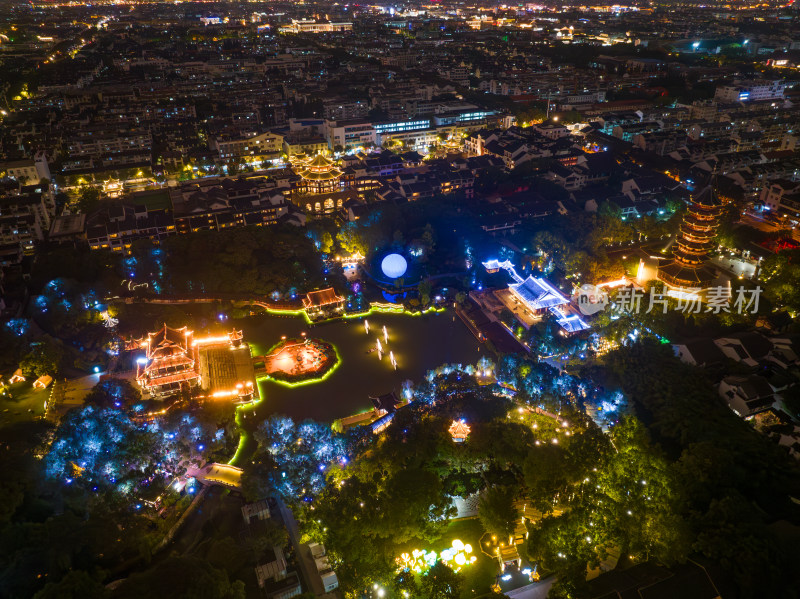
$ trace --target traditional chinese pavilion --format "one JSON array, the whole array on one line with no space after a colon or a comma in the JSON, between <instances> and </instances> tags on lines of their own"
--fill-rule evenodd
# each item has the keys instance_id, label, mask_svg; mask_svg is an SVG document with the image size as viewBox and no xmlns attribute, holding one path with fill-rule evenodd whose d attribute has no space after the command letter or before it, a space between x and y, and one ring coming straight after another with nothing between
<instances>
[{"instance_id":1,"label":"traditional chinese pavilion","mask_svg":"<svg viewBox=\"0 0 800 599\"><path fill-rule=\"evenodd\" d=\"M296 187L294 195L296 204L311 214L317 215L333 213L336 209L341 209L348 200L358 199L358 194L347 187L343 177L344 173L332 160L321 154L318 154L308 161L296 166L295 171L301 178Z\"/></svg>"},{"instance_id":2,"label":"traditional chinese pavilion","mask_svg":"<svg viewBox=\"0 0 800 599\"><path fill-rule=\"evenodd\" d=\"M676 242L672 260L659 268L658 278L671 288L705 288L710 286L715 277L714 272L706 266L710 253L714 246L714 240L723 208L722 204L712 186L708 185L693 198L683 219Z\"/></svg>"},{"instance_id":3,"label":"traditional chinese pavilion","mask_svg":"<svg viewBox=\"0 0 800 599\"><path fill-rule=\"evenodd\" d=\"M302 180L299 187L300 191L307 194L324 194L342 189L342 179L343 171L337 167L333 161L321 154L318 154L295 170Z\"/></svg>"},{"instance_id":4,"label":"traditional chinese pavilion","mask_svg":"<svg viewBox=\"0 0 800 599\"><path fill-rule=\"evenodd\" d=\"M483 263L488 273L495 273L504 268L511 276L514 281L508 288L514 301L523 305L532 316L537 317L548 311L555 319L567 335L585 330L590 327L572 307L568 297L544 278L528 276L525 280L517 273L513 264L507 260L500 262L494 259ZM506 305L511 311L515 313L515 305ZM506 302L501 296L501 301Z\"/></svg>"},{"instance_id":5,"label":"traditional chinese pavilion","mask_svg":"<svg viewBox=\"0 0 800 599\"><path fill-rule=\"evenodd\" d=\"M510 284L509 288L512 294L522 302L533 314L541 314L550 309L559 306L565 305L569 303L569 299L545 279L529 276L523 281Z\"/></svg>"},{"instance_id":6,"label":"traditional chinese pavilion","mask_svg":"<svg viewBox=\"0 0 800 599\"><path fill-rule=\"evenodd\" d=\"M152 395L163 396L198 384L200 379L199 368L192 342L192 332L185 327L174 329L165 325L159 331L149 334L140 344L146 351L146 358L137 362L137 382Z\"/></svg>"},{"instance_id":7,"label":"traditional chinese pavilion","mask_svg":"<svg viewBox=\"0 0 800 599\"><path fill-rule=\"evenodd\" d=\"M454 442L464 442L471 432L471 428L463 420L454 420L448 430Z\"/></svg>"},{"instance_id":8,"label":"traditional chinese pavilion","mask_svg":"<svg viewBox=\"0 0 800 599\"><path fill-rule=\"evenodd\" d=\"M341 310L346 298L337 295L332 287L330 288L308 292L303 300L304 310L309 317L317 316L326 311L332 310L337 311Z\"/></svg>"}]
</instances>

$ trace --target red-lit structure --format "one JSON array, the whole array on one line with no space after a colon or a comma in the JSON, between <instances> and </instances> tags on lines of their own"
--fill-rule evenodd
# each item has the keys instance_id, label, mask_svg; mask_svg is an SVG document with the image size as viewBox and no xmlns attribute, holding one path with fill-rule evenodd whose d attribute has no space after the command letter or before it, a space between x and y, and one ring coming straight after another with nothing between
<instances>
[{"instance_id":1,"label":"red-lit structure","mask_svg":"<svg viewBox=\"0 0 800 599\"><path fill-rule=\"evenodd\" d=\"M306 313L309 317L319 316L328 310L341 311L346 298L337 295L332 287L330 288L308 292L303 300L303 306Z\"/></svg>"},{"instance_id":2,"label":"red-lit structure","mask_svg":"<svg viewBox=\"0 0 800 599\"><path fill-rule=\"evenodd\" d=\"M454 442L464 442L471 432L471 428L462 420L454 420L448 430Z\"/></svg>"},{"instance_id":3,"label":"red-lit structure","mask_svg":"<svg viewBox=\"0 0 800 599\"><path fill-rule=\"evenodd\" d=\"M193 334L186 326L176 330L165 325L159 331L149 334L140 344L146 351L146 360L140 360L137 364L137 382L152 395L162 396L178 391L182 388L197 385L201 379L193 339Z\"/></svg>"},{"instance_id":4,"label":"red-lit structure","mask_svg":"<svg viewBox=\"0 0 800 599\"><path fill-rule=\"evenodd\" d=\"M671 288L708 288L715 278L713 271L706 266L710 253L714 247L714 239L723 210L723 206L712 186L708 185L693 198L683 219L676 242L672 260L659 268L658 278Z\"/></svg>"},{"instance_id":5,"label":"red-lit structure","mask_svg":"<svg viewBox=\"0 0 800 599\"><path fill-rule=\"evenodd\" d=\"M221 348L228 350L246 350L246 358L243 362L253 370L248 347L243 341L242 331L234 330L223 335L194 338L193 332L185 326L176 330L166 325L158 331L150 334L145 338L128 341L125 348L129 350L145 349L146 355L137 360L137 381L145 391L154 396L161 397L198 385L219 395L218 385L221 374L209 367L209 361L220 362L220 356L209 357L209 351ZM227 388L240 381L244 386L252 377L252 371L249 376L244 375L233 381L225 381ZM221 371L238 371L235 364ZM224 391L229 395L235 395L234 391ZM225 353L224 358L230 357Z\"/></svg>"}]
</instances>

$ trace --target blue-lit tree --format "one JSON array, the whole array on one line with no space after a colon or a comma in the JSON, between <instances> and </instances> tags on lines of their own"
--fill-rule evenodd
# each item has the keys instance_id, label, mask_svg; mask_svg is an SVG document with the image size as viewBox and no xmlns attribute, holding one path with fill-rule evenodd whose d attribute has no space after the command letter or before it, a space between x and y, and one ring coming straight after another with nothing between
<instances>
[{"instance_id":1,"label":"blue-lit tree","mask_svg":"<svg viewBox=\"0 0 800 599\"><path fill-rule=\"evenodd\" d=\"M94 490L104 490L113 489L125 495L133 494L142 485L146 485L157 468L158 458L161 449L158 436L135 424L126 414L115 409L88 406L69 412L55 432L55 439L45 460L46 471L49 476L69 484L82 486Z\"/></svg>"},{"instance_id":2,"label":"blue-lit tree","mask_svg":"<svg viewBox=\"0 0 800 599\"><path fill-rule=\"evenodd\" d=\"M309 501L321 491L325 484L326 470L333 465L341 465L347 461L345 437L332 432L329 426L308 420L297 425L291 418L275 416L260 424L254 434L259 446L255 459L269 464L270 468L260 470L259 476L269 476L270 485L287 500L302 498Z\"/></svg>"}]
</instances>

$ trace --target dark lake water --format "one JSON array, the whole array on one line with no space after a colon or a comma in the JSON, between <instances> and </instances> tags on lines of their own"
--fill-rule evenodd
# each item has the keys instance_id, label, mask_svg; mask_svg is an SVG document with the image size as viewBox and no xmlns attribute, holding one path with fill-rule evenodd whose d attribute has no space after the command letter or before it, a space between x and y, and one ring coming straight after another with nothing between
<instances>
[{"instance_id":1,"label":"dark lake water","mask_svg":"<svg viewBox=\"0 0 800 599\"><path fill-rule=\"evenodd\" d=\"M341 363L332 375L322 382L290 388L268 380L262 380L259 385L263 401L257 410L260 418L277 413L297 419L310 418L327 422L372 408L370 397L395 390L400 392L403 380L418 381L427 371L445 363L475 364L485 352L453 310L417 316L403 314L374 314L367 317L371 333L365 334L364 319L344 320L310 326L300 317L258 316L236 321L232 325L243 330L245 340L250 343L254 354L262 355L283 336L298 336L304 331L310 336L323 339L335 345L341 358ZM379 360L377 352L368 353L379 337L384 347L383 359ZM392 368L388 355L391 349L398 364L397 371ZM382 328L385 324L390 342L384 344Z\"/></svg>"}]
</instances>

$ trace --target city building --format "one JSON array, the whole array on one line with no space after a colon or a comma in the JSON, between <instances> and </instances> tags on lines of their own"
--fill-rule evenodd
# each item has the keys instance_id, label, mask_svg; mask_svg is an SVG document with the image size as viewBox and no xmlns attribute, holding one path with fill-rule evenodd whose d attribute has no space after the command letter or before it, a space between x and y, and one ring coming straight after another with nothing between
<instances>
[{"instance_id":1,"label":"city building","mask_svg":"<svg viewBox=\"0 0 800 599\"><path fill-rule=\"evenodd\" d=\"M276 161L280 158L284 143L284 136L270 131L249 136L244 136L233 134L221 134L213 136L209 139L209 147L218 152L220 160L224 162L244 163L262 165L266 162Z\"/></svg>"},{"instance_id":2,"label":"city building","mask_svg":"<svg viewBox=\"0 0 800 599\"><path fill-rule=\"evenodd\" d=\"M308 544L307 548L310 553L316 567L316 573L321 583L324 593L329 593L338 588L339 584L337 575L330 565L329 560L324 545L312 542Z\"/></svg>"},{"instance_id":3,"label":"city building","mask_svg":"<svg viewBox=\"0 0 800 599\"><path fill-rule=\"evenodd\" d=\"M29 183L39 183L41 179L51 179L51 174L46 156L43 152L38 152L34 159L20 160L0 163L0 175L4 172L8 176L18 181L22 184Z\"/></svg>"},{"instance_id":4,"label":"city building","mask_svg":"<svg viewBox=\"0 0 800 599\"><path fill-rule=\"evenodd\" d=\"M290 24L281 27L280 31L284 33L320 33L343 32L351 31L353 26L353 22L340 22L318 21L310 19L292 19Z\"/></svg>"},{"instance_id":5,"label":"city building","mask_svg":"<svg viewBox=\"0 0 800 599\"><path fill-rule=\"evenodd\" d=\"M348 150L352 148L367 147L378 144L378 139L376 130L370 121L362 120L331 120L327 122L328 140L331 149L335 151L340 150Z\"/></svg>"},{"instance_id":6,"label":"city building","mask_svg":"<svg viewBox=\"0 0 800 599\"><path fill-rule=\"evenodd\" d=\"M715 101L724 103L745 102L753 102L769 100L783 100L786 88L786 83L782 81L754 80L742 81L737 81L732 85L723 85L717 87L714 97Z\"/></svg>"},{"instance_id":7,"label":"city building","mask_svg":"<svg viewBox=\"0 0 800 599\"><path fill-rule=\"evenodd\" d=\"M32 185L21 185L14 181L0 184L0 248L4 248L1 260L7 263L17 263L22 255L33 255L37 243L45 239L46 234L50 228L51 220L55 214L55 203L49 188L44 188L37 183Z\"/></svg>"},{"instance_id":8,"label":"city building","mask_svg":"<svg viewBox=\"0 0 800 599\"><path fill-rule=\"evenodd\" d=\"M748 376L738 375L732 375L723 378L718 387L719 394L726 402L732 411L741 417L747 417L770 408L776 400L775 393L767 380L761 376L753 375Z\"/></svg>"}]
</instances>

